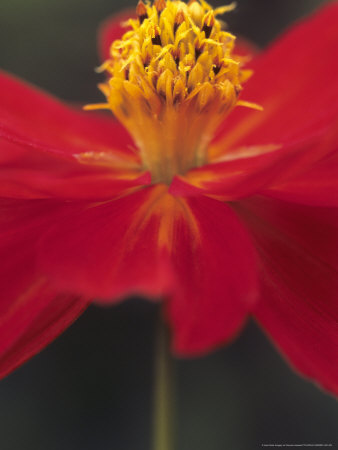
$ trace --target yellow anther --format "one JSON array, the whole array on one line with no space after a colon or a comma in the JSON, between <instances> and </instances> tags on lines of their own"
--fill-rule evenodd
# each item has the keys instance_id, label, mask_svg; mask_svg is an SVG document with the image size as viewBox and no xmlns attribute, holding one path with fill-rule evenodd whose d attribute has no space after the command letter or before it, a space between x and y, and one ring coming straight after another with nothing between
<instances>
[{"instance_id":1,"label":"yellow anther","mask_svg":"<svg viewBox=\"0 0 338 450\"><path fill-rule=\"evenodd\" d=\"M169 73L172 73L168 70L165 70L159 77L157 81L156 88L157 92L161 95L165 97L166 93L166 86L167 80Z\"/></svg>"},{"instance_id":2,"label":"yellow anther","mask_svg":"<svg viewBox=\"0 0 338 450\"><path fill-rule=\"evenodd\" d=\"M202 18L205 12L204 8L201 5L198 1L193 0L193 1L189 3L188 8L189 13L192 19L198 27L199 26L201 25Z\"/></svg>"},{"instance_id":3,"label":"yellow anther","mask_svg":"<svg viewBox=\"0 0 338 450\"><path fill-rule=\"evenodd\" d=\"M206 105L211 103L215 95L215 91L212 85L208 82L204 83L198 94L198 107L201 112L202 110Z\"/></svg>"},{"instance_id":4,"label":"yellow anther","mask_svg":"<svg viewBox=\"0 0 338 450\"><path fill-rule=\"evenodd\" d=\"M174 31L172 25L166 17L164 17L162 23L161 41L163 46L165 46L174 42L175 38L174 37L175 32Z\"/></svg>"},{"instance_id":5,"label":"yellow anther","mask_svg":"<svg viewBox=\"0 0 338 450\"><path fill-rule=\"evenodd\" d=\"M101 83L97 85L99 86L98 87L103 94L107 97L108 97L110 93L110 89L109 88L106 84L102 83Z\"/></svg>"},{"instance_id":6,"label":"yellow anther","mask_svg":"<svg viewBox=\"0 0 338 450\"><path fill-rule=\"evenodd\" d=\"M200 34L195 38L194 42L195 52L195 59L197 60L199 56L200 56L203 51L204 47L204 39L202 39L202 34Z\"/></svg>"},{"instance_id":7,"label":"yellow anther","mask_svg":"<svg viewBox=\"0 0 338 450\"><path fill-rule=\"evenodd\" d=\"M144 20L148 17L147 12L146 5L142 2L144 1L140 0L136 8L136 13L139 19L140 23L141 24L142 24Z\"/></svg>"},{"instance_id":8,"label":"yellow anther","mask_svg":"<svg viewBox=\"0 0 338 450\"><path fill-rule=\"evenodd\" d=\"M184 99L186 91L186 87L184 82L183 82L182 78L178 78L174 86L173 93L173 99L174 103L179 103Z\"/></svg>"},{"instance_id":9,"label":"yellow anther","mask_svg":"<svg viewBox=\"0 0 338 450\"><path fill-rule=\"evenodd\" d=\"M155 0L152 6L148 1L140 0L136 8L137 19L129 19L130 29L118 40L112 43L109 58L98 70L108 72L109 81L99 86L108 103L97 104L87 108L105 108L109 107L131 134L138 148L145 168L151 171L154 181L169 183L175 174L182 174L191 168L204 163L207 158L207 145L215 129L236 104L253 108L259 108L255 105L238 99L242 84L250 75L250 71L242 69L243 59L233 57L235 37L223 29L217 16L234 8L233 4L213 10L205 0L190 0L187 4L179 0Z\"/></svg>"},{"instance_id":10,"label":"yellow anther","mask_svg":"<svg viewBox=\"0 0 338 450\"><path fill-rule=\"evenodd\" d=\"M179 9L176 15L174 23L174 32L175 34L177 30L180 25L185 22L185 17L184 13L182 9Z\"/></svg>"},{"instance_id":11,"label":"yellow anther","mask_svg":"<svg viewBox=\"0 0 338 450\"><path fill-rule=\"evenodd\" d=\"M215 16L224 14L228 12L233 11L236 7L237 6L236 2L232 2L231 4L219 7L214 9L214 12Z\"/></svg>"},{"instance_id":12,"label":"yellow anther","mask_svg":"<svg viewBox=\"0 0 338 450\"><path fill-rule=\"evenodd\" d=\"M236 105L239 106L243 106L252 109L260 111L263 111L263 107L260 105L252 102L244 101L238 101Z\"/></svg>"},{"instance_id":13,"label":"yellow anther","mask_svg":"<svg viewBox=\"0 0 338 450\"><path fill-rule=\"evenodd\" d=\"M215 23L215 17L213 11L211 10L203 17L202 22L202 31L204 31L206 38L209 38L211 34L213 27Z\"/></svg>"},{"instance_id":14,"label":"yellow anther","mask_svg":"<svg viewBox=\"0 0 338 450\"><path fill-rule=\"evenodd\" d=\"M189 91L190 91L195 87L199 85L203 81L204 77L204 72L203 67L198 61L191 71L188 78L187 86Z\"/></svg>"},{"instance_id":15,"label":"yellow anther","mask_svg":"<svg viewBox=\"0 0 338 450\"><path fill-rule=\"evenodd\" d=\"M211 11L207 11L209 12L203 17L202 23L202 27L204 26L213 27L215 23L215 18L214 13L211 9Z\"/></svg>"},{"instance_id":16,"label":"yellow anther","mask_svg":"<svg viewBox=\"0 0 338 450\"><path fill-rule=\"evenodd\" d=\"M153 45L157 45L161 46L162 44L160 34L161 34L161 30L159 26L156 25L152 27L151 34L151 38Z\"/></svg>"},{"instance_id":17,"label":"yellow anther","mask_svg":"<svg viewBox=\"0 0 338 450\"><path fill-rule=\"evenodd\" d=\"M211 5L209 4L204 0L199 0L201 4L205 11L208 11L213 9Z\"/></svg>"},{"instance_id":18,"label":"yellow anther","mask_svg":"<svg viewBox=\"0 0 338 450\"><path fill-rule=\"evenodd\" d=\"M154 3L154 5L158 12L162 12L165 9L166 5L166 1L164 0L155 0Z\"/></svg>"}]
</instances>

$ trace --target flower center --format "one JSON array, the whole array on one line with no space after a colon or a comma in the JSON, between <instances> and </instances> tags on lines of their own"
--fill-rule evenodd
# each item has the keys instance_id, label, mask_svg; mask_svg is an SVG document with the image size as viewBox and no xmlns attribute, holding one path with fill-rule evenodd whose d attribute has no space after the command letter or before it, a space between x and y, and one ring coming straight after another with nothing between
<instances>
[{"instance_id":1,"label":"flower center","mask_svg":"<svg viewBox=\"0 0 338 450\"><path fill-rule=\"evenodd\" d=\"M103 107L108 107L132 135L137 146L145 169L151 172L153 182L170 183L175 174L185 174L189 169L205 164L207 160L207 147L218 125L238 102L238 96L242 88L241 84L249 77L249 71L241 69L241 62L232 55L235 37L227 31L223 31L217 16L233 9L233 5L212 9L204 0L184 2L175 0L155 0L153 5L145 4L140 0L136 9L137 19L130 19L127 24L132 28L126 32L121 39L113 42L110 49L110 58L100 67L109 73L109 80L100 86L108 101Z\"/></svg>"}]
</instances>

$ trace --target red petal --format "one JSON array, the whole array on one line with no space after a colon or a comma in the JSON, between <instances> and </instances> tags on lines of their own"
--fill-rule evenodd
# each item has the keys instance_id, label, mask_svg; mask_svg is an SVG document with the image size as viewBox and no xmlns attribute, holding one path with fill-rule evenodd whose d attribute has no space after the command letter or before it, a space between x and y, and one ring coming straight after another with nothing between
<instances>
[{"instance_id":1,"label":"red petal","mask_svg":"<svg viewBox=\"0 0 338 450\"><path fill-rule=\"evenodd\" d=\"M313 168L290 179L283 180L278 184L271 186L266 192L268 194L288 201L321 206L338 206L338 151L335 154L317 163Z\"/></svg>"},{"instance_id":2,"label":"red petal","mask_svg":"<svg viewBox=\"0 0 338 450\"><path fill-rule=\"evenodd\" d=\"M100 152L115 151L133 154L129 148L132 143L131 139L122 126L111 117L99 113L85 112L70 108L64 105L56 99L35 88L7 74L0 72L0 136L15 142L29 145L31 149L38 148L58 153L75 154L90 151Z\"/></svg>"},{"instance_id":3,"label":"red petal","mask_svg":"<svg viewBox=\"0 0 338 450\"><path fill-rule=\"evenodd\" d=\"M173 298L168 303L168 314L174 329L174 347L177 352L188 354L200 353L222 343L236 332L242 324L254 298L256 270L254 252L247 234L230 208L224 204L205 198L184 200L167 194L167 187L157 186L140 191L126 197L88 209L75 211L55 227L41 243L40 265L59 287L65 290L100 299L104 303L109 303L117 297L133 293L145 294L154 298Z\"/></svg>"},{"instance_id":4,"label":"red petal","mask_svg":"<svg viewBox=\"0 0 338 450\"><path fill-rule=\"evenodd\" d=\"M290 177L297 175L304 170L304 158L308 164L310 160L315 160L322 148L318 145L308 145L305 141L292 145L280 147L273 145L245 147L227 155L210 164L191 170L184 176L175 178L169 190L177 195L191 195L195 193L209 194L225 201L236 200L272 188Z\"/></svg>"},{"instance_id":5,"label":"red petal","mask_svg":"<svg viewBox=\"0 0 338 450\"><path fill-rule=\"evenodd\" d=\"M327 152L335 145L337 137L338 89L336 74L338 70L338 61L335 57L338 43L338 2L332 2L310 18L296 25L260 57L254 60L252 67L255 73L245 86L243 93L243 99L256 102L264 107L264 112L251 111L241 108L236 109L225 122L218 136L214 153L223 153L233 148L251 145L291 143L301 140L311 140L313 136L324 136L332 131L331 141L327 143Z\"/></svg>"},{"instance_id":6,"label":"red petal","mask_svg":"<svg viewBox=\"0 0 338 450\"><path fill-rule=\"evenodd\" d=\"M124 33L131 28L123 25L128 19L136 17L135 9L126 9L117 14L113 15L104 22L102 24L99 30L98 39L98 48L100 57L102 61L107 60L110 56L110 47L113 41L121 38Z\"/></svg>"},{"instance_id":7,"label":"red petal","mask_svg":"<svg viewBox=\"0 0 338 450\"><path fill-rule=\"evenodd\" d=\"M86 307L88 302L80 298L72 296L59 294L48 287L42 287L37 292L33 287L31 291L27 292L13 304L10 313L0 319L0 335L2 340L0 354L0 378L5 376L34 355L40 351L73 323Z\"/></svg>"},{"instance_id":8,"label":"red petal","mask_svg":"<svg viewBox=\"0 0 338 450\"><path fill-rule=\"evenodd\" d=\"M186 204L190 209L190 220L183 220L176 224L175 239L172 249L172 262L178 278L178 291L169 302L167 311L174 330L174 349L178 354L189 355L201 354L222 344L234 336L240 329L256 297L256 262L253 247L246 231L230 207L220 202L200 196L186 200Z\"/></svg>"},{"instance_id":9,"label":"red petal","mask_svg":"<svg viewBox=\"0 0 338 450\"><path fill-rule=\"evenodd\" d=\"M28 87L6 75L0 73L0 87L3 91L0 101L0 196L18 198L22 197L29 198L57 197L74 198L111 198L122 191L141 184L147 184L150 180L149 176L142 174L137 156L126 147L130 139L125 139L125 132L113 120L69 109L57 101ZM116 144L122 148L116 149Z\"/></svg>"},{"instance_id":10,"label":"red petal","mask_svg":"<svg viewBox=\"0 0 338 450\"><path fill-rule=\"evenodd\" d=\"M2 148L9 160L2 163L0 169L0 196L4 198L45 198L88 199L110 199L136 186L149 184L151 180L149 173L143 171L136 165L120 159L114 153L96 154L92 152L80 155L76 158L69 158L49 152L29 150L23 151L22 146L6 142L1 144Z\"/></svg>"},{"instance_id":11,"label":"red petal","mask_svg":"<svg viewBox=\"0 0 338 450\"><path fill-rule=\"evenodd\" d=\"M28 143L34 148L35 146L60 153L81 153L85 151L99 151L115 150L131 153L128 147L132 142L129 136L122 126L111 117L98 113L80 111L66 106L53 97L22 81L4 72L0 72L0 86L1 90L0 111L0 136L18 138Z\"/></svg>"},{"instance_id":12,"label":"red petal","mask_svg":"<svg viewBox=\"0 0 338 450\"><path fill-rule=\"evenodd\" d=\"M0 205L0 250L1 272L1 291L0 314L2 316L16 299L24 292L29 289L36 279L42 275L37 271L35 258L37 242L41 235L59 218L63 209L62 204L44 200L32 200L28 201L14 200L1 200Z\"/></svg>"},{"instance_id":13,"label":"red petal","mask_svg":"<svg viewBox=\"0 0 338 450\"><path fill-rule=\"evenodd\" d=\"M159 225L159 217L151 216L153 206L163 194L163 187L152 187L140 190L130 195L111 201L90 206L84 205L73 206L73 210L66 219L56 224L54 228L42 242L40 260L41 267L53 278L54 282L64 290L86 295L87 297L100 298L109 302L114 297L135 293L142 293L155 298L160 296L171 284L171 274L168 270L168 263L159 250L156 238Z\"/></svg>"},{"instance_id":14,"label":"red petal","mask_svg":"<svg viewBox=\"0 0 338 450\"><path fill-rule=\"evenodd\" d=\"M291 363L299 372L317 382L326 389L338 394L338 308L337 303L338 281L338 210L334 208L323 208L292 204L278 200L261 197L255 197L240 204L237 209L252 231L262 262L262 296L255 313L256 317Z\"/></svg>"},{"instance_id":15,"label":"red petal","mask_svg":"<svg viewBox=\"0 0 338 450\"><path fill-rule=\"evenodd\" d=\"M0 261L2 261L1 272L0 331L0 377L4 376L31 356L39 351L65 329L82 311L88 302L74 296L61 295L51 287L36 267L36 249L38 239L59 214L59 204L42 201L2 201L1 205L0 232Z\"/></svg>"}]
</instances>

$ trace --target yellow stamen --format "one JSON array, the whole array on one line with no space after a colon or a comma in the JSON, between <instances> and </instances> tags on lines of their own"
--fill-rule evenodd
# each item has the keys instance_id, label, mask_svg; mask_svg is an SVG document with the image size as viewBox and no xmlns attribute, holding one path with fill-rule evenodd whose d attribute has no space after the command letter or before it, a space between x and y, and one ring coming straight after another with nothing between
<instances>
[{"instance_id":1,"label":"yellow stamen","mask_svg":"<svg viewBox=\"0 0 338 450\"><path fill-rule=\"evenodd\" d=\"M210 38L209 37L212 31L213 27L215 23L215 17L213 12L212 10L205 14L205 15L202 20L202 31L204 31L206 38Z\"/></svg>"},{"instance_id":2,"label":"yellow stamen","mask_svg":"<svg viewBox=\"0 0 338 450\"><path fill-rule=\"evenodd\" d=\"M155 0L154 3L154 5L158 12L162 12L165 9L166 5L166 1L164 0Z\"/></svg>"},{"instance_id":3,"label":"yellow stamen","mask_svg":"<svg viewBox=\"0 0 338 450\"><path fill-rule=\"evenodd\" d=\"M146 7L142 0L140 0L136 8L136 13L138 17L141 24L142 24L144 20L148 17Z\"/></svg>"},{"instance_id":4,"label":"yellow stamen","mask_svg":"<svg viewBox=\"0 0 338 450\"><path fill-rule=\"evenodd\" d=\"M241 101L238 101L236 106L242 106L246 107L259 111L263 111L263 107L261 105L251 102L245 101L239 100Z\"/></svg>"},{"instance_id":5,"label":"yellow stamen","mask_svg":"<svg viewBox=\"0 0 338 450\"><path fill-rule=\"evenodd\" d=\"M174 34L175 34L180 25L184 23L185 21L185 16L183 10L179 9L175 17L174 25L173 30Z\"/></svg>"},{"instance_id":6,"label":"yellow stamen","mask_svg":"<svg viewBox=\"0 0 338 450\"><path fill-rule=\"evenodd\" d=\"M107 103L96 103L98 104L93 104L85 105L83 108L83 109L88 111L92 110L105 109L110 109L110 105Z\"/></svg>"},{"instance_id":7,"label":"yellow stamen","mask_svg":"<svg viewBox=\"0 0 338 450\"><path fill-rule=\"evenodd\" d=\"M188 4L178 0L155 0L153 6L140 0L136 8L137 20L130 19L128 23L131 27L120 40L113 42L110 49L110 58L100 67L109 74L109 80L99 87L106 97L108 106L116 116L132 135L139 150L141 159L146 170L150 170L154 182L170 183L175 174L184 174L191 168L203 165L207 160L207 147L217 127L229 112L237 105L259 109L259 105L237 100L243 83L249 77L250 72L242 69L242 60L233 56L235 37L228 32L223 30L217 16L234 8L233 4L213 10L210 5L203 0L190 0ZM97 104L86 109L105 108L107 104Z\"/></svg>"}]
</instances>

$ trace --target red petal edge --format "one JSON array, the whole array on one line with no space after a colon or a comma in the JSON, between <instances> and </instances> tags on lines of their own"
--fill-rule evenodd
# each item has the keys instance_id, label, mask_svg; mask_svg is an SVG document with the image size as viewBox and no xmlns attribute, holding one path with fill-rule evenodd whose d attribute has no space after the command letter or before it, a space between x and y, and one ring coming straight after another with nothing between
<instances>
[{"instance_id":1,"label":"red petal edge","mask_svg":"<svg viewBox=\"0 0 338 450\"><path fill-rule=\"evenodd\" d=\"M289 201L317 206L338 206L338 149L332 153L332 154L318 162L311 168L300 173L296 176L284 179L280 179L279 183L276 182L266 190L266 194L271 196Z\"/></svg>"},{"instance_id":2,"label":"red petal edge","mask_svg":"<svg viewBox=\"0 0 338 450\"><path fill-rule=\"evenodd\" d=\"M55 98L29 84L22 81L13 76L0 71L0 136L11 142L26 144L32 148L39 148L59 154L76 154L88 151L104 152L113 150L131 155L134 153L128 148L132 143L131 139L122 126L111 117L95 112L85 112L78 109L68 107Z\"/></svg>"},{"instance_id":3,"label":"red petal edge","mask_svg":"<svg viewBox=\"0 0 338 450\"><path fill-rule=\"evenodd\" d=\"M129 147L130 140L121 126L116 124L115 119L74 110L63 105L58 101L5 74L0 73L0 88L2 93L0 100L0 196L10 198L34 198L57 197L72 199L77 198L85 198L100 199L111 198L132 187L150 182L150 176L141 171L138 157Z\"/></svg>"},{"instance_id":4,"label":"red petal edge","mask_svg":"<svg viewBox=\"0 0 338 450\"><path fill-rule=\"evenodd\" d=\"M297 141L309 139L321 132L323 136L335 130L331 140L331 145L335 145L337 139L338 85L336 77L338 62L335 56L338 43L338 2L331 2L306 20L301 21L284 34L281 38L259 57L255 59L250 67L254 70L254 75L244 86L243 99L255 102L263 106L264 112L251 111L244 108L237 108L224 122L214 143L220 154L242 147L272 144L291 144ZM314 63L313 54L318 55L319 60Z\"/></svg>"},{"instance_id":5,"label":"red petal edge","mask_svg":"<svg viewBox=\"0 0 338 450\"><path fill-rule=\"evenodd\" d=\"M11 345L8 345L6 349L0 352L0 379L7 375L30 358L40 351L71 325L87 306L88 302L80 298L67 295L61 295L51 289L42 289L33 296L25 295L24 303L22 303L22 299L18 299L20 306L13 305L12 308L18 310L1 319L0 331L2 338L11 339Z\"/></svg>"},{"instance_id":6,"label":"red petal edge","mask_svg":"<svg viewBox=\"0 0 338 450\"><path fill-rule=\"evenodd\" d=\"M164 185L144 189L122 198L89 208L73 210L66 221L57 224L41 241L39 264L51 280L62 289L98 299L103 304L108 304L129 294L142 294L154 299L165 298L167 306L166 311L173 328L175 353L184 354L199 354L225 342L241 327L256 295L256 268L254 251L247 233L235 215L227 205L207 198L189 199L176 198L168 194Z\"/></svg>"},{"instance_id":7,"label":"red petal edge","mask_svg":"<svg viewBox=\"0 0 338 450\"><path fill-rule=\"evenodd\" d=\"M74 321L87 305L87 301L77 296L61 294L47 282L45 278L37 269L35 256L38 239L59 214L59 204L45 201L24 201L2 200L0 206L0 242L1 282L0 319L0 377L5 376L26 360L38 352Z\"/></svg>"},{"instance_id":8,"label":"red petal edge","mask_svg":"<svg viewBox=\"0 0 338 450\"><path fill-rule=\"evenodd\" d=\"M177 291L167 303L167 314L172 325L174 334L173 349L176 354L187 356L201 355L222 345L237 334L243 325L248 313L252 310L257 294L257 268L255 252L247 232L229 206L220 202L201 196L184 200L191 219L178 221L175 225L175 238L171 257L177 278Z\"/></svg>"},{"instance_id":9,"label":"red petal edge","mask_svg":"<svg viewBox=\"0 0 338 450\"><path fill-rule=\"evenodd\" d=\"M334 208L314 207L294 204L274 199L261 197L254 197L236 205L236 210L251 229L255 244L261 256L262 270L262 296L255 310L255 315L260 323L297 371L316 382L324 388L338 395L338 305L337 301L338 289L338 210Z\"/></svg>"},{"instance_id":10,"label":"red petal edge","mask_svg":"<svg viewBox=\"0 0 338 450\"><path fill-rule=\"evenodd\" d=\"M153 206L163 194L163 186L157 186L142 189L112 201L89 205L74 205L64 221L55 222L55 226L45 235L40 244L39 264L48 276L63 290L108 302L129 294L142 293L152 298L158 298L171 287L172 279L167 260L159 250L156 238L159 225L159 217L151 216Z\"/></svg>"}]
</instances>

